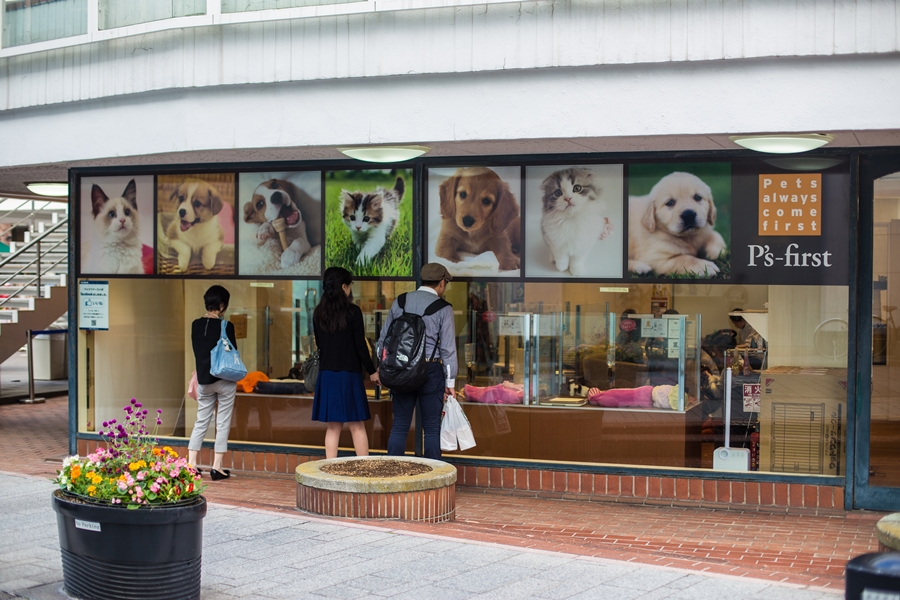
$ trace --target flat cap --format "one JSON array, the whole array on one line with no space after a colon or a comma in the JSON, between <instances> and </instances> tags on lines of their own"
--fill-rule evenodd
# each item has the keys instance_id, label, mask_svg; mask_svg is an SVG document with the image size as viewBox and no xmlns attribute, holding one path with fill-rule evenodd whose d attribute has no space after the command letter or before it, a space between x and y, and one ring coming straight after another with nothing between
<instances>
[{"instance_id":1,"label":"flat cap","mask_svg":"<svg viewBox=\"0 0 900 600\"><path fill-rule=\"evenodd\" d=\"M438 263L427 263L422 268L420 273L422 281L431 282L443 280L450 282L452 277L448 270L442 265Z\"/></svg>"}]
</instances>

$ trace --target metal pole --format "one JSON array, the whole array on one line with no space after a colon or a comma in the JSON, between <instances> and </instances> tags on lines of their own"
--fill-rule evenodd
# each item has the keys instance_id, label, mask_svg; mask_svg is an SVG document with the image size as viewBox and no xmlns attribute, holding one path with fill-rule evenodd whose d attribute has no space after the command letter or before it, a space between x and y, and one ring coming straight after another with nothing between
<instances>
[{"instance_id":1,"label":"metal pole","mask_svg":"<svg viewBox=\"0 0 900 600\"><path fill-rule=\"evenodd\" d=\"M28 377L29 403L33 403L35 399L34 389L33 368L33 342L32 329L27 329L26 333L27 359Z\"/></svg>"},{"instance_id":2,"label":"metal pole","mask_svg":"<svg viewBox=\"0 0 900 600\"><path fill-rule=\"evenodd\" d=\"M27 360L28 376L28 390L29 394L27 399L20 400L22 403L31 404L46 402L44 398L35 398L33 363L33 340L32 329L27 329L26 334Z\"/></svg>"},{"instance_id":3,"label":"metal pole","mask_svg":"<svg viewBox=\"0 0 900 600\"><path fill-rule=\"evenodd\" d=\"M37 290L36 297L40 298L42 297L41 282L41 243L39 239L37 242L37 250L36 254L37 268L36 267L37 275Z\"/></svg>"}]
</instances>

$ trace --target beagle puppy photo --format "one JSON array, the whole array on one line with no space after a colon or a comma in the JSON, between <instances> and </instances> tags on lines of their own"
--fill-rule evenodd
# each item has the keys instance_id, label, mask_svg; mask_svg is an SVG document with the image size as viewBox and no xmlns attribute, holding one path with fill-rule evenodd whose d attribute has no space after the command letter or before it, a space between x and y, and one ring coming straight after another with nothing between
<instances>
[{"instance_id":1,"label":"beagle puppy photo","mask_svg":"<svg viewBox=\"0 0 900 600\"><path fill-rule=\"evenodd\" d=\"M279 173L240 173L239 178L239 203L242 207L243 216L239 226L239 270L241 274L272 275L318 275L321 271L322 220L321 203L321 171Z\"/></svg>"},{"instance_id":2,"label":"beagle puppy photo","mask_svg":"<svg viewBox=\"0 0 900 600\"><path fill-rule=\"evenodd\" d=\"M157 264L159 274L234 274L234 174L205 174L201 175L161 175L157 178L158 232Z\"/></svg>"},{"instance_id":3,"label":"beagle puppy photo","mask_svg":"<svg viewBox=\"0 0 900 600\"><path fill-rule=\"evenodd\" d=\"M637 165L630 170L629 192L648 186L648 180L654 182L646 195L629 195L628 267L633 276L642 277L670 276L676 278L726 278L730 272L728 245L723 233L730 236L730 166L725 163L710 163L696 166L693 172L677 169L681 166L690 168L694 165L669 165L664 169L672 171L661 177L651 172L665 165ZM728 215L723 223L722 214Z\"/></svg>"},{"instance_id":4,"label":"beagle puppy photo","mask_svg":"<svg viewBox=\"0 0 900 600\"><path fill-rule=\"evenodd\" d=\"M522 241L520 210L516 195L520 185L520 169L516 167L465 167L453 169L429 169L429 261L441 262L453 276L497 275L518 277L521 263Z\"/></svg>"}]
</instances>

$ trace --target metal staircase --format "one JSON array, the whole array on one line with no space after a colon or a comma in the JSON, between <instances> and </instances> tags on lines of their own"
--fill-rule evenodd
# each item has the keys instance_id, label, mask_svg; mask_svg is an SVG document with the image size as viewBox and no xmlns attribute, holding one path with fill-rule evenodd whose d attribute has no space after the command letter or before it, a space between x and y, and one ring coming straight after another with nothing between
<instances>
[{"instance_id":1,"label":"metal staircase","mask_svg":"<svg viewBox=\"0 0 900 600\"><path fill-rule=\"evenodd\" d=\"M10 253L0 256L0 362L4 361L26 344L26 330L43 330L58 322L62 323L67 310L68 238L68 218L62 209L36 209L34 201L23 201L0 217L0 222L9 224L14 231L24 231L24 241L10 243Z\"/></svg>"}]
</instances>

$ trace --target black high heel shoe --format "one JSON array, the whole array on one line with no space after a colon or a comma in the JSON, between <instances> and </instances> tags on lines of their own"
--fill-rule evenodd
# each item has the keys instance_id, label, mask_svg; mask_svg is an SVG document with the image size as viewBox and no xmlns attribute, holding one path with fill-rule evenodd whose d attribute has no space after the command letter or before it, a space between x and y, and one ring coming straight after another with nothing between
<instances>
[{"instance_id":1,"label":"black high heel shoe","mask_svg":"<svg viewBox=\"0 0 900 600\"><path fill-rule=\"evenodd\" d=\"M231 476L230 471L226 469L219 471L215 469L210 469L211 480L216 481L226 479Z\"/></svg>"}]
</instances>

